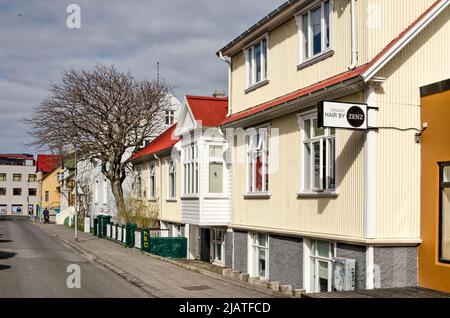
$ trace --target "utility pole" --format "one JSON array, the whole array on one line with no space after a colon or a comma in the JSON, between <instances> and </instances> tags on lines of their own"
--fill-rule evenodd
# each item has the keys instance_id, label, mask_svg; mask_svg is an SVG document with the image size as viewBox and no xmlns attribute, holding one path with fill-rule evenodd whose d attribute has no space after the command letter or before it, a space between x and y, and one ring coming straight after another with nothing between
<instances>
[{"instance_id":1,"label":"utility pole","mask_svg":"<svg viewBox=\"0 0 450 318\"><path fill-rule=\"evenodd\" d=\"M78 182L77 160L77 147L75 146L75 170L75 181L74 179L75 186L74 191L75 189L75 194L74 205L75 209L74 232L74 240L77 241L78 241L78 237L77 220L77 211L78 197L77 199L78 193L77 189L78 187Z\"/></svg>"},{"instance_id":2,"label":"utility pole","mask_svg":"<svg viewBox=\"0 0 450 318\"><path fill-rule=\"evenodd\" d=\"M158 60L157 65L157 81L159 84L160 72L160 63Z\"/></svg>"}]
</instances>

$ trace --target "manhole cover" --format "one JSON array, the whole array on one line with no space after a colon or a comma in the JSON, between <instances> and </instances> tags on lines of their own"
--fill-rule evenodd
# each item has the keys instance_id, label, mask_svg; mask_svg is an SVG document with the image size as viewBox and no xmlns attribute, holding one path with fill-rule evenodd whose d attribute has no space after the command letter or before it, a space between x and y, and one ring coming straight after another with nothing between
<instances>
[{"instance_id":1,"label":"manhole cover","mask_svg":"<svg viewBox=\"0 0 450 318\"><path fill-rule=\"evenodd\" d=\"M184 289L190 291L198 291L211 289L210 287L206 286L190 286L186 287L181 287Z\"/></svg>"}]
</instances>

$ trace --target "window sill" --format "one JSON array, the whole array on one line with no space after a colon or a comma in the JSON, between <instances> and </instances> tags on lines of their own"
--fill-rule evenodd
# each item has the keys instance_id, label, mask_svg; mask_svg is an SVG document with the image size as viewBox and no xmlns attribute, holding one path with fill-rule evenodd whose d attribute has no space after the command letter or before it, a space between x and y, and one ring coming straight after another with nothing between
<instances>
[{"instance_id":1,"label":"window sill","mask_svg":"<svg viewBox=\"0 0 450 318\"><path fill-rule=\"evenodd\" d=\"M166 202L173 203L175 203L179 200L175 199L166 199Z\"/></svg>"},{"instance_id":2,"label":"window sill","mask_svg":"<svg viewBox=\"0 0 450 318\"><path fill-rule=\"evenodd\" d=\"M155 198L152 198L148 199L148 202L157 202L157 199Z\"/></svg>"},{"instance_id":3,"label":"window sill","mask_svg":"<svg viewBox=\"0 0 450 318\"><path fill-rule=\"evenodd\" d=\"M330 57L334 55L335 51L333 49L329 49L317 55L302 62L297 66L297 70L301 70L308 67L313 65Z\"/></svg>"},{"instance_id":4,"label":"window sill","mask_svg":"<svg viewBox=\"0 0 450 318\"><path fill-rule=\"evenodd\" d=\"M267 193L248 193L243 195L244 199L249 200L267 200L271 198L271 194Z\"/></svg>"},{"instance_id":5,"label":"window sill","mask_svg":"<svg viewBox=\"0 0 450 318\"><path fill-rule=\"evenodd\" d=\"M248 94L260 88L269 84L269 79L267 79L251 86L244 90L245 94Z\"/></svg>"},{"instance_id":6,"label":"window sill","mask_svg":"<svg viewBox=\"0 0 450 318\"><path fill-rule=\"evenodd\" d=\"M199 200L199 196L183 196L182 195L181 200Z\"/></svg>"},{"instance_id":7,"label":"window sill","mask_svg":"<svg viewBox=\"0 0 450 318\"><path fill-rule=\"evenodd\" d=\"M230 197L226 195L208 194L207 196L206 194L204 198L207 200L219 200L230 199Z\"/></svg>"},{"instance_id":8,"label":"window sill","mask_svg":"<svg viewBox=\"0 0 450 318\"><path fill-rule=\"evenodd\" d=\"M339 193L335 192L319 192L315 193L298 193L297 195L298 199L306 199L325 198L337 198L339 197Z\"/></svg>"}]
</instances>

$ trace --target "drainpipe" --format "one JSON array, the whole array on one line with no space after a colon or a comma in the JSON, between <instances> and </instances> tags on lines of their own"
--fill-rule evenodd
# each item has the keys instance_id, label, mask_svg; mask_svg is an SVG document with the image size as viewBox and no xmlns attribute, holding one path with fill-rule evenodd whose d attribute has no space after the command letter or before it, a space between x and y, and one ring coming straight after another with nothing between
<instances>
[{"instance_id":1,"label":"drainpipe","mask_svg":"<svg viewBox=\"0 0 450 318\"><path fill-rule=\"evenodd\" d=\"M155 154L154 153L154 157L159 163L159 170L160 188L160 194L159 202L160 208L159 215L161 215L162 211L162 162L161 158L160 158Z\"/></svg>"},{"instance_id":2,"label":"drainpipe","mask_svg":"<svg viewBox=\"0 0 450 318\"><path fill-rule=\"evenodd\" d=\"M349 69L352 70L356 68L358 63L358 51L357 44L358 46L357 40L358 36L357 31L357 25L356 0L351 0L351 56L352 60Z\"/></svg>"},{"instance_id":3,"label":"drainpipe","mask_svg":"<svg viewBox=\"0 0 450 318\"><path fill-rule=\"evenodd\" d=\"M232 81L231 77L232 69L232 65L231 60L224 58L224 57L221 51L219 53L219 58L223 61L228 65L228 112L227 116L230 116L232 113L232 105L231 99Z\"/></svg>"}]
</instances>

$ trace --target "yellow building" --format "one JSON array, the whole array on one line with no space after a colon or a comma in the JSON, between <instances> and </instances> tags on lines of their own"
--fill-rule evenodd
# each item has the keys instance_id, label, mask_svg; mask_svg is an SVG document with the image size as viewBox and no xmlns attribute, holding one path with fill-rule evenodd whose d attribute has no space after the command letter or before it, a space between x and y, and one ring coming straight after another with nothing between
<instances>
[{"instance_id":1,"label":"yellow building","mask_svg":"<svg viewBox=\"0 0 450 318\"><path fill-rule=\"evenodd\" d=\"M41 203L42 209L46 208L52 213L56 213L60 211L61 196L59 179L61 174L63 173L63 168L58 167L53 170L42 177L41 184Z\"/></svg>"},{"instance_id":2,"label":"yellow building","mask_svg":"<svg viewBox=\"0 0 450 318\"><path fill-rule=\"evenodd\" d=\"M415 286L417 282L417 247L420 243L420 159L421 147L415 136L422 128L420 117L420 87L450 77L450 54L448 43L450 36L450 0L338 0L306 1L289 1L221 49L217 54L230 65L229 91L230 95L229 115L222 125L223 130L234 129L232 185L232 232L227 240L233 243L232 266L235 270L311 292L339 290ZM368 111L364 114L369 130L336 129L330 126L320 128L317 105L324 101L364 104ZM355 275L354 286L333 279L336 262L343 262Z\"/></svg>"}]
</instances>

